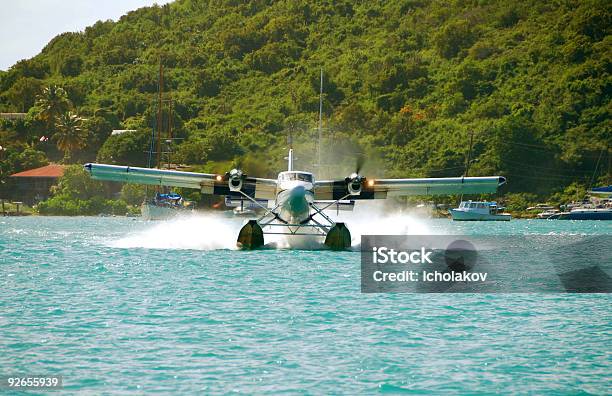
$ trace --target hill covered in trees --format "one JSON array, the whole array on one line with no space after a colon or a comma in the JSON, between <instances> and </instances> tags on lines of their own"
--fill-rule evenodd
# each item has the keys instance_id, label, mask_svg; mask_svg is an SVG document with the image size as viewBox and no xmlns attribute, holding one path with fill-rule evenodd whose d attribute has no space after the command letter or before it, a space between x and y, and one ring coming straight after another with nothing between
<instances>
[{"instance_id":1,"label":"hill covered in trees","mask_svg":"<svg viewBox=\"0 0 612 396\"><path fill-rule=\"evenodd\" d=\"M174 160L206 170L224 169L239 162L247 171L271 176L283 166L287 136L291 130L301 168L312 169L315 158L315 142L319 103L319 70L324 69L324 125L323 164L317 170L337 177L350 169L358 152L367 153L366 173L398 177L453 176L464 174L471 139L469 175L506 175L510 192L528 192L548 196L572 184L611 183L611 110L612 8L608 1L511 1L475 0L437 1L411 0L379 1L212 1L178 0L168 5L143 8L124 15L119 21L100 21L81 32L58 35L33 59L20 61L0 76L0 112L29 112L26 120L3 122L0 143L4 147L3 174L49 160L72 162L96 160L144 166L150 133L155 124L159 61L164 64L164 87L173 99L172 125L179 140ZM140 132L110 137L111 129L136 129Z\"/></svg>"}]
</instances>

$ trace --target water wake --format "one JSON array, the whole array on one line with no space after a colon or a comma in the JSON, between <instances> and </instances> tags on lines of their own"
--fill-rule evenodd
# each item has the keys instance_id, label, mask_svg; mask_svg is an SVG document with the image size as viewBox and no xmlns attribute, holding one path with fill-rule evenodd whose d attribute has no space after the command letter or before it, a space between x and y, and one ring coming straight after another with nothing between
<instances>
[{"instance_id":1,"label":"water wake","mask_svg":"<svg viewBox=\"0 0 612 396\"><path fill-rule=\"evenodd\" d=\"M110 247L121 248L176 249L210 250L229 249L236 249L236 241L239 231L247 220L240 218L233 218L217 213L208 213L181 217L171 220L147 223L148 228L133 233L110 243ZM360 203L356 205L354 212L342 212L338 215L330 213L332 220L345 222L351 232L353 249L359 249L361 235L369 234L388 235L428 235L434 233L426 219L419 215L412 213L395 210L387 210L375 203ZM266 235L266 247L278 249L292 249L315 250L325 249L324 237L298 236ZM273 231L281 231L280 226Z\"/></svg>"},{"instance_id":2,"label":"water wake","mask_svg":"<svg viewBox=\"0 0 612 396\"><path fill-rule=\"evenodd\" d=\"M395 208L390 209L379 202L358 202L353 212L345 212L335 216L330 216L336 221L344 221L351 232L352 244L353 249L358 249L360 245L360 240L362 235L430 235L437 232L431 226L426 214L413 212L408 210L402 210Z\"/></svg>"},{"instance_id":3,"label":"water wake","mask_svg":"<svg viewBox=\"0 0 612 396\"><path fill-rule=\"evenodd\" d=\"M173 249L211 250L226 249L236 249L236 239L243 222L242 219L235 219L226 217L221 214L209 213L183 216L164 221L149 222L146 229L138 231L110 243L110 247L121 248Z\"/></svg>"}]
</instances>

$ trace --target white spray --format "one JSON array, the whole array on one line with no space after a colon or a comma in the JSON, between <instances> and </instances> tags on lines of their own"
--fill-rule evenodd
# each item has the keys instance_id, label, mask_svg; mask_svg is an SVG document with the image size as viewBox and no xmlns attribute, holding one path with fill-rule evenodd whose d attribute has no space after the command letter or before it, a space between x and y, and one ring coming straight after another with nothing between
<instances>
[{"instance_id":1,"label":"white spray","mask_svg":"<svg viewBox=\"0 0 612 396\"><path fill-rule=\"evenodd\" d=\"M236 238L243 224L242 219L228 218L222 214L209 213L181 216L171 220L151 222L147 222L144 230L137 231L110 243L110 247L123 248L172 249L214 250L223 249L236 249Z\"/></svg>"},{"instance_id":2,"label":"white spray","mask_svg":"<svg viewBox=\"0 0 612 396\"><path fill-rule=\"evenodd\" d=\"M121 248L176 249L210 250L227 249L236 249L236 240L240 229L245 223L246 219L228 217L220 213L207 213L181 217L165 221L146 223L146 228L132 233L110 243L110 247ZM354 212L328 213L333 220L345 222L351 233L353 249L359 248L361 235L430 235L444 232L431 224L430 220L419 215L396 209L386 209L381 202L361 202L356 203ZM325 249L323 237L266 235L266 246L281 249L299 249L312 250ZM274 227L277 233L282 227Z\"/></svg>"}]
</instances>

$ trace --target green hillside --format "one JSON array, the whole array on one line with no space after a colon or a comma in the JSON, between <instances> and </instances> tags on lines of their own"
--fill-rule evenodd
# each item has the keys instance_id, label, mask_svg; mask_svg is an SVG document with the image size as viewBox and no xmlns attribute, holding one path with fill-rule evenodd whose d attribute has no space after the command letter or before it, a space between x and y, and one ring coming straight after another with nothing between
<instances>
[{"instance_id":1,"label":"green hillside","mask_svg":"<svg viewBox=\"0 0 612 396\"><path fill-rule=\"evenodd\" d=\"M158 64L161 56L165 71L165 87L174 100L173 128L180 140L175 160L209 170L241 163L248 171L271 176L282 166L288 131L292 131L301 167L310 169L314 161L320 67L324 72L324 168L335 177L350 170L358 152L367 153L366 173L390 176L455 176L464 173L470 135L474 134L469 175L503 174L509 178L507 190L548 196L572 184L611 183L611 118L612 3L605 1L494 1L484 0L428 1L254 1L250 2L178 0L170 5L142 8L124 15L118 22L100 21L81 32L58 35L34 58L19 62L0 75L0 112L29 112L25 121L3 122L0 143L7 148L2 164L3 174L49 160L79 162L94 160L143 165L151 128L155 123ZM83 144L55 147L63 139L52 136L71 129L58 127L36 96L53 84L64 89L70 102L64 105L82 118ZM139 129L138 133L109 138L111 129ZM52 138L40 143L42 135Z\"/></svg>"}]
</instances>

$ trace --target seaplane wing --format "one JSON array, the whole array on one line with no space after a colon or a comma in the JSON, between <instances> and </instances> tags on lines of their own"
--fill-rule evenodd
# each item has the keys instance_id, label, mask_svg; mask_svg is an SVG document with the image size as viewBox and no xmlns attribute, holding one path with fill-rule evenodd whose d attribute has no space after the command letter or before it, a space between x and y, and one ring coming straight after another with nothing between
<instances>
[{"instance_id":1,"label":"seaplane wing","mask_svg":"<svg viewBox=\"0 0 612 396\"><path fill-rule=\"evenodd\" d=\"M233 175L210 174L147 168L89 163L84 166L93 179L107 181L176 187L199 189L203 194L214 195L242 195L238 190L255 199L274 199L276 195L277 181L273 179L257 178L249 177L241 173ZM233 189L229 186L235 183Z\"/></svg>"},{"instance_id":2,"label":"seaplane wing","mask_svg":"<svg viewBox=\"0 0 612 396\"><path fill-rule=\"evenodd\" d=\"M316 200L342 199L350 195L350 199L383 199L396 196L435 195L470 194L495 193L500 186L506 182L505 178L500 176L482 177L429 178L401 179L368 179L354 174L354 178L348 177L343 180L316 181L314 191Z\"/></svg>"}]
</instances>

